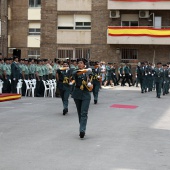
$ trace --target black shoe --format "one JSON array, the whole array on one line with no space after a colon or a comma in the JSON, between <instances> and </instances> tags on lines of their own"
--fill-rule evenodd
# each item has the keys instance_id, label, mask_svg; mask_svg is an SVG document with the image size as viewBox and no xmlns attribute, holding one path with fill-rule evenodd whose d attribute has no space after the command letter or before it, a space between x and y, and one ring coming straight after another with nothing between
<instances>
[{"instance_id":1,"label":"black shoe","mask_svg":"<svg viewBox=\"0 0 170 170\"><path fill-rule=\"evenodd\" d=\"M157 96L157 98L160 98L160 96Z\"/></svg>"},{"instance_id":2,"label":"black shoe","mask_svg":"<svg viewBox=\"0 0 170 170\"><path fill-rule=\"evenodd\" d=\"M80 132L79 136L81 137L79 138L84 138L85 134L85 132Z\"/></svg>"},{"instance_id":3,"label":"black shoe","mask_svg":"<svg viewBox=\"0 0 170 170\"><path fill-rule=\"evenodd\" d=\"M165 93L162 94L165 95Z\"/></svg>"},{"instance_id":4,"label":"black shoe","mask_svg":"<svg viewBox=\"0 0 170 170\"><path fill-rule=\"evenodd\" d=\"M97 100L94 100L94 104L97 104Z\"/></svg>"},{"instance_id":5,"label":"black shoe","mask_svg":"<svg viewBox=\"0 0 170 170\"><path fill-rule=\"evenodd\" d=\"M144 93L143 89L141 92L142 93Z\"/></svg>"},{"instance_id":6,"label":"black shoe","mask_svg":"<svg viewBox=\"0 0 170 170\"><path fill-rule=\"evenodd\" d=\"M68 108L67 108L63 110L63 115L66 115L68 112Z\"/></svg>"}]
</instances>

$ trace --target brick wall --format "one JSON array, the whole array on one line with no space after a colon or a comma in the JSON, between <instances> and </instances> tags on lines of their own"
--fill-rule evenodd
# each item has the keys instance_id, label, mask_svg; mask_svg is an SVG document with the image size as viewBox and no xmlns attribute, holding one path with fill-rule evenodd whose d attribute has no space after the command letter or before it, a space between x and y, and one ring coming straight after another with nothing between
<instances>
[{"instance_id":1,"label":"brick wall","mask_svg":"<svg viewBox=\"0 0 170 170\"><path fill-rule=\"evenodd\" d=\"M42 4L41 5L42 8L41 13L42 20L41 21L41 58L52 58L52 59L56 57L56 42L57 34L56 36L57 18L57 1L55 0L50 0L46 1L41 1Z\"/></svg>"},{"instance_id":2,"label":"brick wall","mask_svg":"<svg viewBox=\"0 0 170 170\"><path fill-rule=\"evenodd\" d=\"M0 9L1 21L1 31L0 46L0 52L1 52L3 57L6 57L7 55L7 46L8 38L7 34L8 36L7 31L7 14L8 16L7 9L7 2L6 0L2 0L0 1L0 5L1 11Z\"/></svg>"}]
</instances>

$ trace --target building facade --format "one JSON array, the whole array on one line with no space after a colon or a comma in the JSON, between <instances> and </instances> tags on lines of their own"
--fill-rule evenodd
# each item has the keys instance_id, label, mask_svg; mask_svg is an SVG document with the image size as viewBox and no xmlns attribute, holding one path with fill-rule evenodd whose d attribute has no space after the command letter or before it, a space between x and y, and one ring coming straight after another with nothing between
<instances>
[{"instance_id":1,"label":"building facade","mask_svg":"<svg viewBox=\"0 0 170 170\"><path fill-rule=\"evenodd\" d=\"M170 1L155 0L71 0L24 0L20 1L16 0L1 0L1 52L5 56L11 56L13 52L13 49L21 49L21 57L24 58L59 58L64 60L66 58L81 58L79 57L89 58L92 60L103 60L107 62L113 62L117 63L128 62L135 65L139 61L143 61L145 60L154 63L159 61L166 62L170 61ZM3 25L2 20L5 21Z\"/></svg>"}]
</instances>

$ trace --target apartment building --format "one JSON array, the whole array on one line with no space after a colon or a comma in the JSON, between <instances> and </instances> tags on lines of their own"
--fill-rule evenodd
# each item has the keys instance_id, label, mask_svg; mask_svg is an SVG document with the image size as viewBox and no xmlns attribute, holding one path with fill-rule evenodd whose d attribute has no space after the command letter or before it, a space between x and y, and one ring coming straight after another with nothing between
<instances>
[{"instance_id":1,"label":"apartment building","mask_svg":"<svg viewBox=\"0 0 170 170\"><path fill-rule=\"evenodd\" d=\"M128 62L135 65L138 61L142 61L146 60L155 63L158 61L166 62L170 61L170 1L156 0L47 0L24 0L20 1L16 0L9 0L6 5L7 0L1 0L1 21L3 17L6 21L6 25L2 28L8 27L7 31L3 30L3 49L1 44L1 52L5 55L11 56L14 49L21 49L21 57L23 58L27 57L56 58L64 59L69 58L73 59L81 57L88 58L92 60L103 60L107 62L114 62L119 63L124 62Z\"/></svg>"}]
</instances>

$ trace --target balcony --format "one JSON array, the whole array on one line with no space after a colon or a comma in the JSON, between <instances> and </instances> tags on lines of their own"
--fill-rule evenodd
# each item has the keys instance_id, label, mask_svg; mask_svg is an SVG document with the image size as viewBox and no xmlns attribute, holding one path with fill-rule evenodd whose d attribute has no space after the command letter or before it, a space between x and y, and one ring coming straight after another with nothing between
<instances>
[{"instance_id":1,"label":"balcony","mask_svg":"<svg viewBox=\"0 0 170 170\"><path fill-rule=\"evenodd\" d=\"M148 45L169 45L170 43L170 27L163 27L159 29L158 29L151 27L115 27L109 26L107 32L107 44L129 44Z\"/></svg>"},{"instance_id":2,"label":"balcony","mask_svg":"<svg viewBox=\"0 0 170 170\"><path fill-rule=\"evenodd\" d=\"M108 9L111 10L129 10L127 9L132 10L169 10L170 5L170 1L168 0L108 0Z\"/></svg>"},{"instance_id":3,"label":"balcony","mask_svg":"<svg viewBox=\"0 0 170 170\"><path fill-rule=\"evenodd\" d=\"M57 30L57 44L91 44L91 30Z\"/></svg>"},{"instance_id":4,"label":"balcony","mask_svg":"<svg viewBox=\"0 0 170 170\"><path fill-rule=\"evenodd\" d=\"M75 11L76 8L76 11L91 11L91 5L92 7L91 3L92 5L92 0L58 0L57 9L59 11Z\"/></svg>"},{"instance_id":5,"label":"balcony","mask_svg":"<svg viewBox=\"0 0 170 170\"><path fill-rule=\"evenodd\" d=\"M41 20L41 8L29 8L28 11L28 20Z\"/></svg>"}]
</instances>

